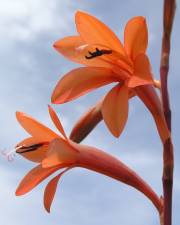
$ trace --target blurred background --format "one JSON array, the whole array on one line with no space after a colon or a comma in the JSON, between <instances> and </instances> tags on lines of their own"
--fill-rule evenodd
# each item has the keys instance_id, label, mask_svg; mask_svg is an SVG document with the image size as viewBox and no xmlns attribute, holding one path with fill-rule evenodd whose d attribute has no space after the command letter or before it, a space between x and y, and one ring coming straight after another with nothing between
<instances>
[{"instance_id":1,"label":"blurred background","mask_svg":"<svg viewBox=\"0 0 180 225\"><path fill-rule=\"evenodd\" d=\"M66 0L62 1L56 0L0 0L0 110L1 114L0 121L0 151L13 149L15 144L25 137L27 137L27 133L20 127L15 118L15 110L26 112L54 129L47 112L47 105L50 101L51 92L60 77L71 69L80 66L65 59L52 48L53 43L64 36L76 34L74 15L77 10L83 10L99 18L113 29L123 42L123 30L126 23L133 16L141 15L146 17L149 31L149 43L148 52L152 65L155 77L159 80L159 69L162 31L162 13L163 1L123 0L113 0L109 1L97 0ZM52 224L57 225L102 225L107 224L116 225L120 224L125 225L154 225L159 224L158 214L149 200L132 188L101 175L82 169L74 169L66 174L60 181L50 216L43 208L43 190L47 180L37 187L30 193L22 197L15 197L15 191L18 184L23 177L34 165L18 156L10 163L0 155L0 219L2 225L37 225L41 224L46 225ZM119 139L113 138L102 121L97 127L83 142L100 148L118 157L141 175L155 189L160 196L162 192L161 178L162 168L162 149L153 120L140 100L135 97L130 103L130 110L128 122L124 131ZM180 65L179 61L180 55L180 31L177 26L180 19L178 7L177 9L172 38L169 85L173 118L173 132L175 151L175 179L174 183L173 224L178 225L180 221L179 209L180 205L180 182L179 175L180 167L179 163L180 131L180 109L179 105L180 75ZM111 86L107 86L70 103L55 107L68 134L71 130L72 125L80 116L84 112L108 91Z\"/></svg>"}]
</instances>

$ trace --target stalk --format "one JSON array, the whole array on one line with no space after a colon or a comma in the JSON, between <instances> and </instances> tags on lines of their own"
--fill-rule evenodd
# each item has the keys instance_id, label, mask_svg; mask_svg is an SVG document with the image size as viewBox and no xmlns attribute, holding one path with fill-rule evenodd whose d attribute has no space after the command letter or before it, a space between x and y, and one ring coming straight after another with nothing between
<instances>
[{"instance_id":1,"label":"stalk","mask_svg":"<svg viewBox=\"0 0 180 225\"><path fill-rule=\"evenodd\" d=\"M168 85L169 60L171 44L171 33L173 25L174 18L176 6L176 1L174 0L164 0L164 4L163 27L163 34L162 41L161 60L160 70L161 86L161 91L162 101L165 119L170 132L171 132L171 112L169 96ZM173 172L174 164L173 147L172 142L170 137L164 144L163 147L163 173L162 180L163 186L164 206L162 218L162 224L165 225L171 225L172 223L172 203L173 181Z\"/></svg>"}]
</instances>

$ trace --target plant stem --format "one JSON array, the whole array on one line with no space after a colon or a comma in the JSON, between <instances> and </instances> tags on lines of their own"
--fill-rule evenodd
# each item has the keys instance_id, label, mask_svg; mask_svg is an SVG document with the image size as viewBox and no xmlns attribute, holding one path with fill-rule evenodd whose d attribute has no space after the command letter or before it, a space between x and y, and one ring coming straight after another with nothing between
<instances>
[{"instance_id":1,"label":"plant stem","mask_svg":"<svg viewBox=\"0 0 180 225\"><path fill-rule=\"evenodd\" d=\"M160 74L161 82L161 91L163 107L165 119L168 127L171 132L171 113L169 96L168 87L168 80L169 64L170 46L171 34L174 18L176 6L176 1L174 0L164 0L163 31L162 45L161 58ZM165 143L163 147L163 175L162 179L163 185L164 207L163 211L162 220L163 225L171 225L172 221L172 202L173 180L173 174L174 162L173 147L171 139L168 139Z\"/></svg>"}]
</instances>

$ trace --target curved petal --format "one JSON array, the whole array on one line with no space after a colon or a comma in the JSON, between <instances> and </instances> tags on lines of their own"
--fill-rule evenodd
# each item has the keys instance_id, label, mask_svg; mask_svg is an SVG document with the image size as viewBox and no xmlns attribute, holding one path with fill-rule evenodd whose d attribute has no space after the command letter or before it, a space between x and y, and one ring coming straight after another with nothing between
<instances>
[{"instance_id":1,"label":"curved petal","mask_svg":"<svg viewBox=\"0 0 180 225\"><path fill-rule=\"evenodd\" d=\"M24 139L17 144L16 147L23 146L28 146L36 144L40 142L40 139L39 139L35 137L29 137L25 139Z\"/></svg>"},{"instance_id":2,"label":"curved petal","mask_svg":"<svg viewBox=\"0 0 180 225\"><path fill-rule=\"evenodd\" d=\"M50 209L55 195L57 187L58 182L61 177L62 173L59 174L52 179L47 185L45 189L44 196L44 206L47 212L50 213Z\"/></svg>"},{"instance_id":3,"label":"curved petal","mask_svg":"<svg viewBox=\"0 0 180 225\"><path fill-rule=\"evenodd\" d=\"M42 124L28 115L22 112L16 112L16 117L18 121L21 125L28 133L34 137L35 137L42 141L50 141L55 138L59 136L47 127Z\"/></svg>"},{"instance_id":4,"label":"curved petal","mask_svg":"<svg viewBox=\"0 0 180 225\"><path fill-rule=\"evenodd\" d=\"M84 41L88 44L99 44L104 45L108 47L113 50L115 50L125 55L125 52L123 46L118 38L106 25L96 18L84 12L82 12L78 11L75 16L75 19L77 30L83 40Z\"/></svg>"},{"instance_id":5,"label":"curved petal","mask_svg":"<svg viewBox=\"0 0 180 225\"><path fill-rule=\"evenodd\" d=\"M30 191L40 183L54 172L61 168L67 167L65 166L67 165L63 165L50 168L42 168L42 166L40 165L38 165L29 172L23 179L19 185L16 191L16 195L18 196L23 195Z\"/></svg>"},{"instance_id":6,"label":"curved petal","mask_svg":"<svg viewBox=\"0 0 180 225\"><path fill-rule=\"evenodd\" d=\"M139 77L134 76L132 77L128 80L127 85L129 88L133 88L139 86L151 84L154 82L152 81L151 81L139 78Z\"/></svg>"},{"instance_id":7,"label":"curved petal","mask_svg":"<svg viewBox=\"0 0 180 225\"><path fill-rule=\"evenodd\" d=\"M102 107L102 112L103 118L107 126L111 132L115 137L119 137L119 136L123 130L124 127L126 123L128 116L128 97L129 99L128 88L124 85L117 85L107 94L103 102Z\"/></svg>"},{"instance_id":8,"label":"curved petal","mask_svg":"<svg viewBox=\"0 0 180 225\"><path fill-rule=\"evenodd\" d=\"M70 58L71 60L72 56L74 58L76 56L77 52L76 50L81 46L87 45L86 44L82 39L80 36L68 36L64 38L57 41L53 44L53 47L60 53L69 59Z\"/></svg>"},{"instance_id":9,"label":"curved petal","mask_svg":"<svg viewBox=\"0 0 180 225\"><path fill-rule=\"evenodd\" d=\"M50 143L48 153L47 151L47 156L42 162L43 169L44 168L53 167L63 163L66 164L72 164L76 162L77 158L78 150L72 147L69 142L65 141L61 139L57 138L58 139L55 139Z\"/></svg>"},{"instance_id":10,"label":"curved petal","mask_svg":"<svg viewBox=\"0 0 180 225\"><path fill-rule=\"evenodd\" d=\"M41 162L46 156L46 155L48 148L48 143L44 143L43 145L39 147L34 151L24 151L20 149L16 151L17 153L22 154L20 155L31 161L36 162ZM18 143L16 147L22 146L27 147L35 145L41 143L41 140L37 138L33 137L30 137L25 139L19 143Z\"/></svg>"},{"instance_id":11,"label":"curved petal","mask_svg":"<svg viewBox=\"0 0 180 225\"><path fill-rule=\"evenodd\" d=\"M87 66L102 67L111 68L116 65L117 65L126 70L131 71L133 65L132 64L131 60L126 56L118 52L113 50L108 47L101 44L87 44L83 43L83 42L79 36L70 36L62 39L56 42L55 41L54 47L57 51L70 60L74 61L74 62L82 64ZM106 53L101 55L98 55L98 57L94 57L88 58L86 57L91 56L90 53L93 53L97 51L97 49L100 51L106 51Z\"/></svg>"},{"instance_id":12,"label":"curved petal","mask_svg":"<svg viewBox=\"0 0 180 225\"><path fill-rule=\"evenodd\" d=\"M134 76L136 76L142 79L151 81L153 84L153 76L151 71L151 67L148 56L144 54L140 54L135 58L134 65Z\"/></svg>"},{"instance_id":13,"label":"curved petal","mask_svg":"<svg viewBox=\"0 0 180 225\"><path fill-rule=\"evenodd\" d=\"M79 143L95 128L102 120L103 119L101 109L104 98L103 98L93 106L86 112L80 118L75 124L71 132L70 137L71 140L77 143ZM129 98L135 97L136 93L133 89L130 89L129 92Z\"/></svg>"},{"instance_id":14,"label":"curved petal","mask_svg":"<svg viewBox=\"0 0 180 225\"><path fill-rule=\"evenodd\" d=\"M147 48L148 42L148 33L146 21L144 17L138 16L139 17L135 17L128 21L128 22L126 25L124 33L124 46L127 53L132 59L135 59L136 56L141 53L145 53Z\"/></svg>"},{"instance_id":15,"label":"curved petal","mask_svg":"<svg viewBox=\"0 0 180 225\"><path fill-rule=\"evenodd\" d=\"M101 122L103 118L102 115L101 109L102 107L102 103L104 99L105 98L103 98L93 106L86 112L80 118L75 124L71 132L70 137L71 140L77 143L80 143L97 125L97 124ZM136 94L136 92L132 89L130 90L129 91L129 98L131 98L135 96Z\"/></svg>"},{"instance_id":16,"label":"curved petal","mask_svg":"<svg viewBox=\"0 0 180 225\"><path fill-rule=\"evenodd\" d=\"M149 110L151 113L155 121L157 128L158 132L163 143L165 143L170 136L170 132L169 131L165 120L164 115L162 108L162 105L158 96L156 92L154 87L152 85L148 85L146 86L136 87L135 89L137 94Z\"/></svg>"},{"instance_id":17,"label":"curved petal","mask_svg":"<svg viewBox=\"0 0 180 225\"><path fill-rule=\"evenodd\" d=\"M45 189L44 196L44 206L46 210L46 211L50 213L50 209L55 195L57 187L59 180L64 173L70 169L72 169L70 168L72 167L68 168L63 171L52 179L47 185Z\"/></svg>"},{"instance_id":18,"label":"curved petal","mask_svg":"<svg viewBox=\"0 0 180 225\"><path fill-rule=\"evenodd\" d=\"M48 104L49 113L52 120L55 126L63 136L65 139L68 139L66 135L63 127L56 113L53 108L49 105Z\"/></svg>"},{"instance_id":19,"label":"curved petal","mask_svg":"<svg viewBox=\"0 0 180 225\"><path fill-rule=\"evenodd\" d=\"M51 98L52 102L52 103L59 104L67 102L75 99L95 89L113 82L115 82L119 80L115 77L113 77L114 75L112 71L110 69L98 67L81 67L83 68L78 68L73 70L68 73L59 81L54 90Z\"/></svg>"},{"instance_id":20,"label":"curved petal","mask_svg":"<svg viewBox=\"0 0 180 225\"><path fill-rule=\"evenodd\" d=\"M148 57L144 54L140 54L135 58L134 65L134 75L129 79L128 83L128 87L132 87L131 88L138 86L150 84L154 84L153 77L151 70L151 66Z\"/></svg>"},{"instance_id":21,"label":"curved petal","mask_svg":"<svg viewBox=\"0 0 180 225\"><path fill-rule=\"evenodd\" d=\"M74 62L82 64L88 66L94 66L111 68L113 66L108 62L107 62L101 58L99 57L94 58L90 60L86 59L85 55L86 56L88 52L89 51L93 52L96 46L97 48L98 46L99 45L93 46L89 46L84 42L82 40L80 36L71 36L58 40L56 43L55 41L54 47L57 51L70 60L74 61Z\"/></svg>"}]
</instances>

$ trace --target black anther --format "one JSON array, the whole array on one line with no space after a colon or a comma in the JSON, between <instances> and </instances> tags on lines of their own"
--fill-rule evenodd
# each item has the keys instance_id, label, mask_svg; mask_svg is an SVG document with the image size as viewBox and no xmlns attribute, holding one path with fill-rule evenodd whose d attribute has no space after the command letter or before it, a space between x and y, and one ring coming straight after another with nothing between
<instances>
[{"instance_id":1,"label":"black anther","mask_svg":"<svg viewBox=\"0 0 180 225\"><path fill-rule=\"evenodd\" d=\"M85 56L86 59L91 59L96 57L101 56L105 54L111 54L112 52L112 50L107 50L105 49L99 50L97 47L95 52L92 52L88 51L88 52L90 56Z\"/></svg>"},{"instance_id":2,"label":"black anther","mask_svg":"<svg viewBox=\"0 0 180 225\"><path fill-rule=\"evenodd\" d=\"M35 144L30 146L23 146L19 149L15 152L21 154L24 153L34 151L46 144L47 143L37 143L39 144Z\"/></svg>"}]
</instances>

